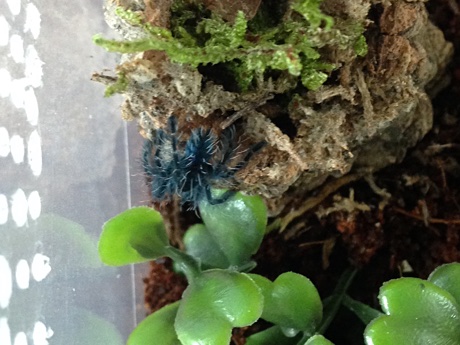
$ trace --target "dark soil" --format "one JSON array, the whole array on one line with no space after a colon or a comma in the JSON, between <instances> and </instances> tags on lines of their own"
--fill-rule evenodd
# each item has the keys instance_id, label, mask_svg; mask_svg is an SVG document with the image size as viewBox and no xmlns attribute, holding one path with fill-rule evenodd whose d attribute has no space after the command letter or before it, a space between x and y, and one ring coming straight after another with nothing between
<instances>
[{"instance_id":1,"label":"dark soil","mask_svg":"<svg viewBox=\"0 0 460 345\"><path fill-rule=\"evenodd\" d=\"M374 175L372 180L363 179L346 185L330 196L320 205L292 222L283 233L273 232L266 237L256 259L258 265L254 272L273 279L283 272L292 271L300 273L311 279L323 297L327 297L332 291L341 273L350 265L361 268L349 291L351 296L376 308L379 288L384 281L404 275L426 278L433 269L441 264L460 260L460 53L460 15L459 4L453 0L438 0L427 3L432 19L444 32L447 39L454 43L456 51L451 69L452 80L449 86L434 98L434 128L416 147L409 151L403 162L385 169ZM178 299L186 285L184 279L172 273L170 261L152 263L151 275L144 280L146 284L146 304L149 313ZM325 335L335 344L362 344L364 325L347 310L341 310ZM244 344L244 337L255 330L251 328L247 330L237 330L234 335L234 344ZM322 211L333 206L336 210L326 215Z\"/></svg>"}]
</instances>

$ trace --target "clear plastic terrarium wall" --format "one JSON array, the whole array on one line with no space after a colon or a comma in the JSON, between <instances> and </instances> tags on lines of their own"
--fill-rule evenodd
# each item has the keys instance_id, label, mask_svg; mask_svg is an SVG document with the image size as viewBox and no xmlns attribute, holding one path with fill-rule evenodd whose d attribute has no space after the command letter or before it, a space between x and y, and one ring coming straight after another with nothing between
<instances>
[{"instance_id":1,"label":"clear plastic terrarium wall","mask_svg":"<svg viewBox=\"0 0 460 345\"><path fill-rule=\"evenodd\" d=\"M130 156L129 129L120 118L117 98L103 99L103 86L90 82L90 73L115 64L115 56L106 54L92 43L92 34L106 30L100 1L5 0L0 2L0 345L86 344L111 345L125 344L127 336L144 312L142 303L134 296L140 296L133 268L105 268L100 262L96 252L97 238L104 221L148 196L135 197L130 185L142 185L142 176L129 168L138 165L137 156Z\"/></svg>"}]
</instances>

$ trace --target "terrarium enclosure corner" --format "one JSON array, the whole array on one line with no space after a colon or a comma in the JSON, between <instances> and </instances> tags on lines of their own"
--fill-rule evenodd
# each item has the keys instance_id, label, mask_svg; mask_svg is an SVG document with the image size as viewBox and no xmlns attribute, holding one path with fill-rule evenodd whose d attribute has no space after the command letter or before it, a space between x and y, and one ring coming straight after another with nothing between
<instances>
[{"instance_id":1,"label":"terrarium enclosure corner","mask_svg":"<svg viewBox=\"0 0 460 345\"><path fill-rule=\"evenodd\" d=\"M272 279L287 271L297 272L311 278L323 298L331 293L341 274L349 264L361 269L348 294L363 302L375 306L379 287L385 280L406 274L425 278L437 265L460 260L460 197L457 185L460 175L458 94L460 77L457 48L460 41L460 8L456 1L362 0L247 0L106 0L104 6L106 23L117 33L112 40L100 34L94 37L95 44L120 55L120 62L111 72L95 73L92 79L106 85L106 96L122 94L121 118L135 123L146 144L139 151L146 177L145 188L151 199L151 205L162 214L171 244L183 250L183 232L191 225L200 222L197 206L202 199L218 204L234 194L213 194L213 188L223 188L263 197L269 216L266 236L254 259L258 264L254 272ZM149 276L144 279L147 309L151 313L179 299L186 286L185 279L175 274L170 259L152 262ZM326 334L337 344L353 343L362 337L364 327L342 310ZM246 336L267 326L258 324L233 332L233 344L244 344ZM353 325L348 333L334 333L349 324ZM188 169L199 160L199 172ZM185 164L190 156L195 162Z\"/></svg>"}]
</instances>

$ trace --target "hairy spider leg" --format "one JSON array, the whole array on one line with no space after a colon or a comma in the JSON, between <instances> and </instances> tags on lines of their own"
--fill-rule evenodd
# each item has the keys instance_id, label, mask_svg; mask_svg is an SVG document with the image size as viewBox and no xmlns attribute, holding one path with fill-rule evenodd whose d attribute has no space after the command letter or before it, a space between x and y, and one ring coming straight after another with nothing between
<instances>
[{"instance_id":1,"label":"hairy spider leg","mask_svg":"<svg viewBox=\"0 0 460 345\"><path fill-rule=\"evenodd\" d=\"M248 163L254 154L261 150L266 144L265 140L251 146L242 160L234 166L235 172L236 172L244 168Z\"/></svg>"},{"instance_id":2,"label":"hairy spider leg","mask_svg":"<svg viewBox=\"0 0 460 345\"><path fill-rule=\"evenodd\" d=\"M170 199L173 194L177 193L177 184L174 180L173 174L175 171L175 166L180 157L173 157L177 150L177 143L174 135L169 134L161 129L156 131L155 136L153 141L149 140L145 143L144 148L143 160L144 170L151 179L151 185L152 199L158 201L164 200L165 198ZM164 162L164 149L165 147L169 148L172 152L167 154L172 155L172 160ZM173 131L174 133L176 127L174 118L168 121L168 131ZM152 157L153 148L156 150Z\"/></svg>"},{"instance_id":3,"label":"hairy spider leg","mask_svg":"<svg viewBox=\"0 0 460 345\"><path fill-rule=\"evenodd\" d=\"M155 153L153 157L152 167L152 171L151 175L152 179L151 186L153 199L157 200L161 200L169 193L168 189L167 176L168 166L164 164L161 158L162 148L165 142L169 140L169 136L162 130L158 130L156 134L154 143L153 144L155 148Z\"/></svg>"},{"instance_id":4,"label":"hairy spider leg","mask_svg":"<svg viewBox=\"0 0 460 345\"><path fill-rule=\"evenodd\" d=\"M169 194L173 195L174 194L180 195L181 185L180 187L181 173L181 158L178 151L180 143L180 136L177 132L177 120L175 116L170 116L168 119L168 129L170 133L170 138L172 153L171 167L169 173L168 177L170 189Z\"/></svg>"},{"instance_id":5,"label":"hairy spider leg","mask_svg":"<svg viewBox=\"0 0 460 345\"><path fill-rule=\"evenodd\" d=\"M205 190L207 199L209 203L209 204L214 205L220 204L225 202L227 201L236 194L236 192L232 190L228 190L226 191L221 195L217 197L212 196L211 187L207 185Z\"/></svg>"},{"instance_id":6,"label":"hairy spider leg","mask_svg":"<svg viewBox=\"0 0 460 345\"><path fill-rule=\"evenodd\" d=\"M154 187L154 181L159 173L161 165L161 160L157 159L158 152L156 151L155 155L152 160L152 153L154 142L150 140L146 140L144 144L142 162L143 160L143 167L146 174L150 177L151 181L151 191L154 198L157 194L161 186ZM155 142L157 142L157 138L155 138Z\"/></svg>"},{"instance_id":7,"label":"hairy spider leg","mask_svg":"<svg viewBox=\"0 0 460 345\"><path fill-rule=\"evenodd\" d=\"M236 127L232 126L230 128L226 129L223 133L221 141L221 148L222 156L220 162L221 166L227 166L230 161L236 156L236 148L239 146L234 144L235 142L234 137L235 139L235 128Z\"/></svg>"},{"instance_id":8,"label":"hairy spider leg","mask_svg":"<svg viewBox=\"0 0 460 345\"><path fill-rule=\"evenodd\" d=\"M204 192L203 187L210 182L206 181L212 174L212 158L216 139L210 130L199 129L192 131L191 135L185 146L185 154L183 158L181 166L186 173L183 178L183 183L182 190L188 190L190 193L190 198L196 200L203 196Z\"/></svg>"}]
</instances>

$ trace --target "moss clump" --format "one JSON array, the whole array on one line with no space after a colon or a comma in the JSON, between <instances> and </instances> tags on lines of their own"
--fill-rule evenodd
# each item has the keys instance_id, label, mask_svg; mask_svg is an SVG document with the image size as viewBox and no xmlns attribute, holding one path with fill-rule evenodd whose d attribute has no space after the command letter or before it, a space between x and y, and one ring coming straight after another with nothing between
<instances>
[{"instance_id":1,"label":"moss clump","mask_svg":"<svg viewBox=\"0 0 460 345\"><path fill-rule=\"evenodd\" d=\"M164 51L173 62L187 64L196 68L202 65L224 63L233 74L235 80L243 92L250 89L253 81L272 76L271 71L285 71L293 77L298 77L303 86L314 91L327 80L329 72L339 66L321 59L320 49L327 46L338 46L342 49L354 48L357 55L364 55L367 47L362 33L364 29L360 23L342 23L340 29L336 28L333 18L320 11L320 0L293 0L282 18L274 27L260 15L248 22L243 12L238 13L233 23L226 22L221 18L197 5L194 11L190 9L190 5L178 0L172 7L171 28L155 27L142 21L142 17L132 12L120 9L118 15L136 26L141 26L147 34L146 38L135 41L117 41L105 39L98 35L94 36L94 42L108 50L124 53L132 53L150 50Z\"/></svg>"},{"instance_id":2,"label":"moss clump","mask_svg":"<svg viewBox=\"0 0 460 345\"><path fill-rule=\"evenodd\" d=\"M129 83L129 81L124 73L119 73L118 72L116 81L111 85L106 88L104 95L105 97L109 97L117 93L121 93L122 92L128 87Z\"/></svg>"}]
</instances>

